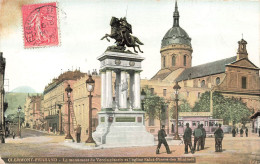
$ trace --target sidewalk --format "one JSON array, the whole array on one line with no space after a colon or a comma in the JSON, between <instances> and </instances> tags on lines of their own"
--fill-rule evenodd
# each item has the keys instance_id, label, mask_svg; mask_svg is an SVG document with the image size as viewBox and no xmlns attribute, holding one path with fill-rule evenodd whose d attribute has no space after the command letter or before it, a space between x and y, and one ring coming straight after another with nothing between
<instances>
[{"instance_id":1,"label":"sidewalk","mask_svg":"<svg viewBox=\"0 0 260 164\"><path fill-rule=\"evenodd\" d=\"M51 135L60 135L58 133L54 134L56 133L46 131L38 130L37 129L25 128L26 129L32 130L43 133Z\"/></svg>"}]
</instances>

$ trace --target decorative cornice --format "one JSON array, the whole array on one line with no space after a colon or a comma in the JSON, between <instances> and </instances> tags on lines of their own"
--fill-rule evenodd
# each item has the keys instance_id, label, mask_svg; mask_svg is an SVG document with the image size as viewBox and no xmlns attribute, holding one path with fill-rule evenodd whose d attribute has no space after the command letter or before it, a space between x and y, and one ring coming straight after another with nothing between
<instances>
[{"instance_id":1,"label":"decorative cornice","mask_svg":"<svg viewBox=\"0 0 260 164\"><path fill-rule=\"evenodd\" d=\"M161 53L165 51L172 50L186 50L191 52L192 54L193 50L191 47L174 47L170 46L172 47L165 47L160 50L160 54Z\"/></svg>"}]
</instances>

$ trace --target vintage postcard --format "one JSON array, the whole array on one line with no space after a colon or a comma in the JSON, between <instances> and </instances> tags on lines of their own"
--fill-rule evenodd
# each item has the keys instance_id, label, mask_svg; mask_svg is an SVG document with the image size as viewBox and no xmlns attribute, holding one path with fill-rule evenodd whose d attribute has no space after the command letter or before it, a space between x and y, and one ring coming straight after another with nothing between
<instances>
[{"instance_id":1,"label":"vintage postcard","mask_svg":"<svg viewBox=\"0 0 260 164\"><path fill-rule=\"evenodd\" d=\"M251 0L111 0L0 0L0 163L61 163L190 163L213 164L260 164L260 52L259 1Z\"/></svg>"}]
</instances>

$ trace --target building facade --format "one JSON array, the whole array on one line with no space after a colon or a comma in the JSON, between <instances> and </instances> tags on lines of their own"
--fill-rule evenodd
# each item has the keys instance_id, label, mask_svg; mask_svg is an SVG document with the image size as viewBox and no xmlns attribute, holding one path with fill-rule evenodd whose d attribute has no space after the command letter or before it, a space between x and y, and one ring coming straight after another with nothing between
<instances>
[{"instance_id":1,"label":"building facade","mask_svg":"<svg viewBox=\"0 0 260 164\"><path fill-rule=\"evenodd\" d=\"M42 99L43 99L42 95L36 94L38 95L32 96L31 97L28 93L28 96L24 105L25 119L24 126L27 127L40 130L43 130L44 120L44 109L42 106Z\"/></svg>"},{"instance_id":2,"label":"building facade","mask_svg":"<svg viewBox=\"0 0 260 164\"><path fill-rule=\"evenodd\" d=\"M87 138L89 133L89 97L89 93L87 90L86 85L86 81L89 77L87 74L79 79L75 82L73 87L74 93L73 91L74 98L73 107L75 115L76 120L78 125L81 125L82 130L81 134L83 138ZM95 72L93 73L92 74L92 78L95 82L95 87L93 92L91 93L93 97L92 98L92 129L93 133L95 131L98 124L98 113L101 109L101 79L99 75Z\"/></svg>"},{"instance_id":3,"label":"building facade","mask_svg":"<svg viewBox=\"0 0 260 164\"><path fill-rule=\"evenodd\" d=\"M27 95L24 106L24 113L25 117L24 120L25 118L24 122L24 126L30 128L33 126L33 120L32 116L33 114L31 108L31 99L28 93L28 97Z\"/></svg>"},{"instance_id":4,"label":"building facade","mask_svg":"<svg viewBox=\"0 0 260 164\"><path fill-rule=\"evenodd\" d=\"M85 73L80 72L79 70L74 70L76 71L69 71L62 74L57 78L53 79L52 83L49 84L45 87L43 95L44 121L44 127L46 131L57 133L55 132L61 132L67 134L69 122L68 121L68 109L70 109L70 133L72 134L76 133L74 131L77 125L76 118L74 111L74 84L76 80L81 78L81 77L85 76ZM70 100L70 108L68 105L68 98L67 94L65 90L68 86L69 84L72 89L73 89Z\"/></svg>"},{"instance_id":5,"label":"building facade","mask_svg":"<svg viewBox=\"0 0 260 164\"><path fill-rule=\"evenodd\" d=\"M6 109L7 109L7 104L4 103L4 98L5 94L4 87L4 83L5 71L6 61L4 57L3 59L3 54L4 53L0 52L0 94L1 92L0 101L0 138L1 136L0 141L1 143L5 143L5 118L4 114Z\"/></svg>"}]
</instances>

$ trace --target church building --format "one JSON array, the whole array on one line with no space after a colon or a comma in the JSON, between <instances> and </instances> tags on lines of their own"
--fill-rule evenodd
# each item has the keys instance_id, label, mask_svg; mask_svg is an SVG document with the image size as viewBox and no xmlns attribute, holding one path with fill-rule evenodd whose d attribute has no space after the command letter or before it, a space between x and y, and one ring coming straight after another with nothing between
<instances>
[{"instance_id":1,"label":"church building","mask_svg":"<svg viewBox=\"0 0 260 164\"><path fill-rule=\"evenodd\" d=\"M247 43L244 39L239 40L237 54L224 59L196 66L192 66L192 53L193 51L190 37L184 29L180 27L179 20L180 17L176 1L175 6L175 10L173 14L173 26L170 28L162 39L160 52L161 54L161 69L149 80L142 80L142 87L148 86L153 92L159 96L164 97L168 102L172 100L174 83L178 82L181 87L180 93L180 97L187 100L191 106L194 106L195 102L199 100L201 94L207 91L217 91L221 93L226 97L233 97L242 100L252 112L258 111L260 106L260 85L259 68L248 59L248 55L246 47ZM153 121L150 120L146 123L148 131L156 133L158 131L159 127L158 121L154 121L153 125L149 124ZM169 120L166 121L166 129L169 134L171 131L171 116L169 116ZM169 94L165 93L169 92Z\"/></svg>"}]
</instances>

